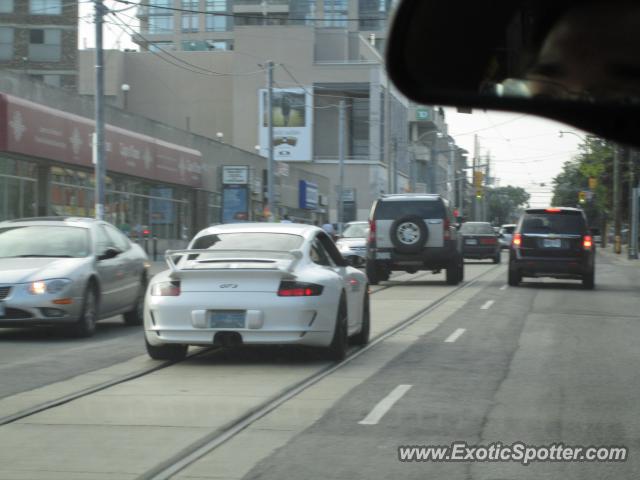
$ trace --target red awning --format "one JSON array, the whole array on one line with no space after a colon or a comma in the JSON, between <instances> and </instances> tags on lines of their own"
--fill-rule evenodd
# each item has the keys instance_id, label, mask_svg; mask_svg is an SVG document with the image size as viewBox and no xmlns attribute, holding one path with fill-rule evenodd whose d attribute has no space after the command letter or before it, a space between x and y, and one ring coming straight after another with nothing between
<instances>
[{"instance_id":1,"label":"red awning","mask_svg":"<svg viewBox=\"0 0 640 480\"><path fill-rule=\"evenodd\" d=\"M92 167L92 156L91 137L94 130L94 121L86 118L5 94L0 94L0 151L10 152L75 165ZM199 151L133 132L111 125L107 125L105 136L107 155L107 170L158 181L186 185L193 187L202 187L204 165Z\"/></svg>"}]
</instances>

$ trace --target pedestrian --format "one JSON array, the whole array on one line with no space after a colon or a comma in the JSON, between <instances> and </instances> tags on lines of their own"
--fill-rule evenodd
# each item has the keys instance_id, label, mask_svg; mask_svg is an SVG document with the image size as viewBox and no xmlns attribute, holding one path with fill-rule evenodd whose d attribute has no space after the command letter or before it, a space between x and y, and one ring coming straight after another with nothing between
<instances>
[{"instance_id":1,"label":"pedestrian","mask_svg":"<svg viewBox=\"0 0 640 480\"><path fill-rule=\"evenodd\" d=\"M289 126L291 106L290 103L287 93L283 93L282 95L281 102L281 111L283 118L283 126L287 127L288 126Z\"/></svg>"},{"instance_id":2,"label":"pedestrian","mask_svg":"<svg viewBox=\"0 0 640 480\"><path fill-rule=\"evenodd\" d=\"M322 225L322 228L331 238L335 240L335 230L332 224L328 222Z\"/></svg>"}]
</instances>

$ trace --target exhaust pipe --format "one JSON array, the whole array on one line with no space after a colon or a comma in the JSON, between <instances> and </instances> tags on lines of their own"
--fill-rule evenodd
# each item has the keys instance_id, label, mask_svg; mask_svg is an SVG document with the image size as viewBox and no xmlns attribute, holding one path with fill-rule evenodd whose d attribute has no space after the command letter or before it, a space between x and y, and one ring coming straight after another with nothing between
<instances>
[{"instance_id":1,"label":"exhaust pipe","mask_svg":"<svg viewBox=\"0 0 640 480\"><path fill-rule=\"evenodd\" d=\"M214 341L214 346L229 347L234 347L241 346L243 343L241 335L237 332L219 332L215 334Z\"/></svg>"}]
</instances>

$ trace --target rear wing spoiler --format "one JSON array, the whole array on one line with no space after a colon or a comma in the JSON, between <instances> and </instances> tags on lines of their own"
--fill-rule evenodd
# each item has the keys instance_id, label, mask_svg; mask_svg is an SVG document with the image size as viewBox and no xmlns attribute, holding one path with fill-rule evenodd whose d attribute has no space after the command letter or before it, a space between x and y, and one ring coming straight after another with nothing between
<instances>
[{"instance_id":1,"label":"rear wing spoiler","mask_svg":"<svg viewBox=\"0 0 640 480\"><path fill-rule=\"evenodd\" d=\"M183 250L167 250L165 253L165 260L171 271L170 276L173 278L178 278L184 273L189 273L219 271L230 270L234 271L271 272L280 272L284 274L291 274L300 260L304 257L302 250L294 250L286 252L275 250L259 250L260 256L251 257L247 256L239 256L238 254L256 253L256 250L240 249L217 250L201 249L185 249ZM211 268L200 267L196 268L186 268L177 264L180 258L185 255L213 254L212 253L218 254L213 262L218 263L230 263L236 265L231 268L217 268L212 266ZM285 268L276 265L262 268L249 267L243 268L241 264L246 263L279 262L283 260L282 256L288 257L289 263ZM268 254L275 254L270 258Z\"/></svg>"}]
</instances>

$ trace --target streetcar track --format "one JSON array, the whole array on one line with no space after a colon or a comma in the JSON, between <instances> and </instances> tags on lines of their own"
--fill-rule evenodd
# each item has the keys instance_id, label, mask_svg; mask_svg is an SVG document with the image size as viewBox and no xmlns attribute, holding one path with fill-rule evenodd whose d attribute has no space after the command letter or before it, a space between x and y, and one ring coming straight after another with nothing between
<instances>
[{"instance_id":1,"label":"streetcar track","mask_svg":"<svg viewBox=\"0 0 640 480\"><path fill-rule=\"evenodd\" d=\"M394 326L371 339L366 346L355 349L341 362L329 365L312 374L306 378L287 388L281 393L226 425L205 436L145 473L139 476L136 480L166 480L170 478L226 442L289 400L295 397L385 340L408 327L461 291L475 284L483 277L501 266L497 264L465 283L409 316Z\"/></svg>"},{"instance_id":2,"label":"streetcar track","mask_svg":"<svg viewBox=\"0 0 640 480\"><path fill-rule=\"evenodd\" d=\"M53 409L76 400L110 388L142 377L220 348L212 346L202 348L190 354L183 360L177 362L169 361L140 370L97 384L27 408L11 414L0 417L0 427L23 419L45 411ZM317 375L327 371L331 372L341 365L349 361L376 344L391 334L409 325L409 321L416 315L421 316L429 309L434 307L449 296L474 283L478 279L494 269L494 267L480 274L472 280L458 287L402 322L394 327L374 337L366 347L357 349L342 362L338 364L330 365L302 381L303 384L312 379ZM390 285L385 285L371 292L371 295L392 288L402 286L410 281L406 280L389 279ZM432 273L425 272L410 279L416 280ZM297 388L296 384L287 391ZM141 477L145 479L154 477Z\"/></svg>"}]
</instances>

